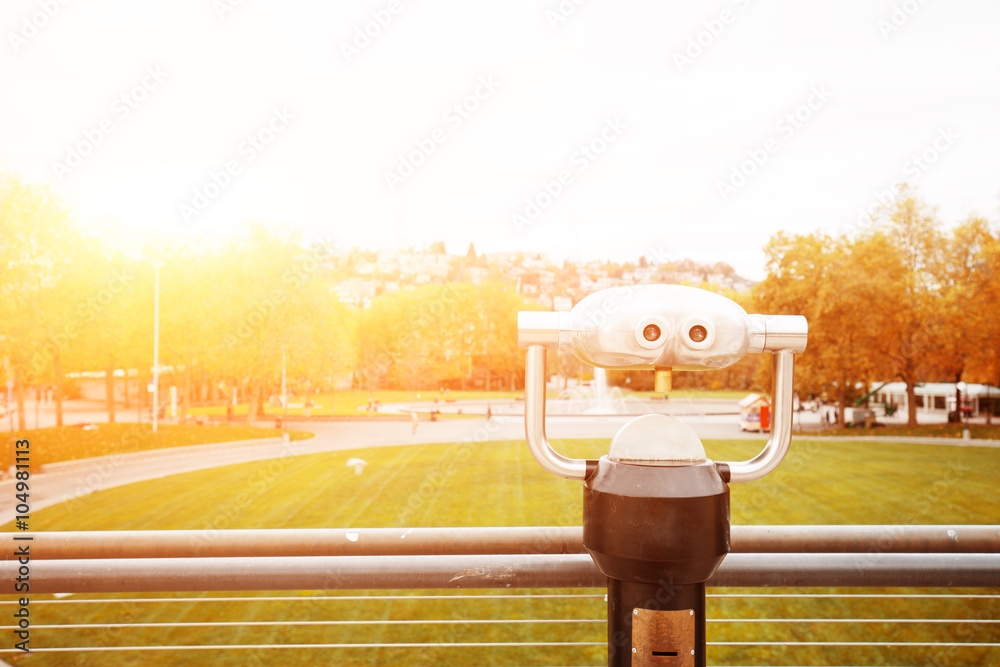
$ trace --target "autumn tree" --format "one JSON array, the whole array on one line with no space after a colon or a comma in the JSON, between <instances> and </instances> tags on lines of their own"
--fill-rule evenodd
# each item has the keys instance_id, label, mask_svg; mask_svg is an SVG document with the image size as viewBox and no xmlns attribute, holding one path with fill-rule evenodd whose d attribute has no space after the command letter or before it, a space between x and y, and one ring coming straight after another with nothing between
<instances>
[{"instance_id":1,"label":"autumn tree","mask_svg":"<svg viewBox=\"0 0 1000 667\"><path fill-rule=\"evenodd\" d=\"M809 324L809 340L807 349L796 361L796 387L807 393L820 394L830 390L837 396L840 422L844 424L846 404L853 398L854 386L881 376L890 366L875 343L880 334L876 322L870 315L872 308L890 298L882 289L886 267L881 260L879 238L870 238L853 242L846 237L834 238L824 234L792 235L780 233L771 240L766 248L768 275L755 289L755 304L760 312L768 314L796 314L805 316Z\"/></svg>"},{"instance_id":2,"label":"autumn tree","mask_svg":"<svg viewBox=\"0 0 1000 667\"><path fill-rule=\"evenodd\" d=\"M523 368L523 359L516 345L517 311L540 308L506 286L496 283L477 285L466 283L450 283L445 285L427 285L378 296L370 307L360 314L356 336L359 364L359 384L368 389L395 387L413 390L444 385L466 386L474 376L481 375L486 386L491 388L497 375L509 380Z\"/></svg>"},{"instance_id":3,"label":"autumn tree","mask_svg":"<svg viewBox=\"0 0 1000 667\"><path fill-rule=\"evenodd\" d=\"M78 245L80 234L72 223L67 206L46 187L27 184L14 177L0 177L0 353L3 357L7 380L12 383L19 429L26 428L24 403L26 386L50 382L53 364L73 334L62 330L62 316L68 308L66 296L59 293L73 251Z\"/></svg>"},{"instance_id":4,"label":"autumn tree","mask_svg":"<svg viewBox=\"0 0 1000 667\"><path fill-rule=\"evenodd\" d=\"M872 304L878 316L879 334L875 340L876 349L891 361L892 370L906 385L908 415L908 425L917 425L915 387L940 367L944 350L941 344L951 326L946 322L941 300L940 277L944 242L935 213L907 188L892 207L882 211L871 239L880 248L883 284L889 293L889 298Z\"/></svg>"}]
</instances>

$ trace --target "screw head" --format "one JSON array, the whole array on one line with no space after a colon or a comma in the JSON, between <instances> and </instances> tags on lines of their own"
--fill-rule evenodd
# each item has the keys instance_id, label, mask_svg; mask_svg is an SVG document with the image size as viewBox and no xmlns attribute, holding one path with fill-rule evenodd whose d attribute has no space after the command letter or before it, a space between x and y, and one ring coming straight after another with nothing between
<instances>
[{"instance_id":1,"label":"screw head","mask_svg":"<svg viewBox=\"0 0 1000 667\"><path fill-rule=\"evenodd\" d=\"M637 653L637 649L633 647L632 649L632 653Z\"/></svg>"},{"instance_id":2,"label":"screw head","mask_svg":"<svg viewBox=\"0 0 1000 667\"><path fill-rule=\"evenodd\" d=\"M633 611L634 616L635 615L638 615L638 610L636 607Z\"/></svg>"}]
</instances>

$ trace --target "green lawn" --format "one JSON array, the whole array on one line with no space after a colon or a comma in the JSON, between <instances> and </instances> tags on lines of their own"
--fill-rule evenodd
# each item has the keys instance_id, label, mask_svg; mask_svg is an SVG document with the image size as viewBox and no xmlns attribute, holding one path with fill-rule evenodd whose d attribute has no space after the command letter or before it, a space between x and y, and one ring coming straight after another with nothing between
<instances>
[{"instance_id":1,"label":"green lawn","mask_svg":"<svg viewBox=\"0 0 1000 667\"><path fill-rule=\"evenodd\" d=\"M95 423L93 429L86 429L76 426L66 426L15 432L13 438L30 440L31 464L33 468L52 463L101 456L192 445L255 439L281 437L283 431L279 429L238 426L158 425L158 430L153 434L151 424L121 423ZM304 431L289 430L290 439L297 440L311 438L314 434Z\"/></svg>"},{"instance_id":2,"label":"green lawn","mask_svg":"<svg viewBox=\"0 0 1000 667\"><path fill-rule=\"evenodd\" d=\"M862 437L867 436L933 437L961 438L966 427L970 432L970 437L974 439L1000 439L1000 425L971 424L967 426L960 424L921 424L916 426L897 425L867 428L845 428L825 429L819 432L812 432L817 435ZM1000 417L994 421L1000 422Z\"/></svg>"},{"instance_id":3,"label":"green lawn","mask_svg":"<svg viewBox=\"0 0 1000 667\"><path fill-rule=\"evenodd\" d=\"M189 473L99 492L70 506L55 506L32 514L33 530L86 530L333 527L578 525L581 520L581 484L556 478L541 470L520 442L476 444L459 443L379 448L312 455ZM1000 474L1000 449L855 442L817 442L799 438L782 467L761 481L732 486L733 524L853 524L1000 523L996 480ZM544 600L378 600L363 602L144 603L34 606L33 623L248 621L335 618L347 620L486 618L496 617L603 618L605 605L600 597ZM55 631L35 628L31 633L34 646L96 645L420 641L604 641L603 624L572 624L529 626L375 626L319 627L303 626ZM604 649L448 649L411 650L277 651L254 656L250 652L102 653L77 656L44 653L3 658L23 665L199 665L286 664L389 665L603 665ZM997 601L802 600L713 598L709 603L710 618L855 616L872 618L997 616ZM924 649L831 648L709 648L711 664L766 665L961 665L1000 664L1000 649L961 649L938 660ZM997 642L1000 631L993 626L910 625L888 629L881 625L709 624L710 642L748 638L777 641L874 639ZM706 442L710 456L720 460L740 460L757 453L759 442ZM604 440L555 443L569 456L598 456L607 449ZM360 476L345 464L354 455L370 462ZM185 597L166 595L108 595L112 598Z\"/></svg>"}]
</instances>

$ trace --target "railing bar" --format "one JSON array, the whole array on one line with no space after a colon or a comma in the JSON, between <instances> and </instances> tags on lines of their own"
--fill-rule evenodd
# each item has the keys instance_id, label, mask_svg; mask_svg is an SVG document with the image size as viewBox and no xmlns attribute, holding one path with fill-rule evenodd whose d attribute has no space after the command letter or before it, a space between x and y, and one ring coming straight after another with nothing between
<instances>
[{"instance_id":1,"label":"railing bar","mask_svg":"<svg viewBox=\"0 0 1000 667\"><path fill-rule=\"evenodd\" d=\"M56 624L47 625L32 624L31 628L72 630L83 629L124 628L261 626L342 626L375 625L451 625L474 624L577 624L606 623L606 618L596 619L478 619L352 620L288 621L242 621L220 622L134 623ZM863 624L867 623L928 624L1000 624L1000 619L924 619L920 618L890 619L868 618L861 619L847 618L706 618L707 623L850 623ZM18 625L0 626L0 630L18 630Z\"/></svg>"},{"instance_id":2,"label":"railing bar","mask_svg":"<svg viewBox=\"0 0 1000 667\"><path fill-rule=\"evenodd\" d=\"M852 647L934 647L1000 647L1000 642L979 643L971 642L962 643L958 642L806 642L786 642L782 641L768 642L717 642L709 641L706 645L715 646L787 646L792 647L801 646L832 647L837 646Z\"/></svg>"},{"instance_id":3,"label":"railing bar","mask_svg":"<svg viewBox=\"0 0 1000 667\"><path fill-rule=\"evenodd\" d=\"M32 600L32 604L61 604L183 602L199 601L212 602L283 601L338 601L399 600L449 600L494 599L520 600L527 599L604 599L604 594L516 594L514 595L381 595L359 596L297 596L211 597L149 598L63 598L47 600ZM790 594L708 594L707 598L803 598L838 598L917 599L1000 599L1000 595L982 594ZM15 600L0 600L0 605L17 605L19 601Z\"/></svg>"},{"instance_id":4,"label":"railing bar","mask_svg":"<svg viewBox=\"0 0 1000 667\"><path fill-rule=\"evenodd\" d=\"M445 643L373 643L369 644L359 643L337 644L260 644L137 646L115 647L111 646L63 647L40 647L31 649L31 653L54 652L70 652L129 651L184 650L297 649L404 648L450 648L454 647L481 648L536 647L560 647L607 646L606 640L599 642L467 642Z\"/></svg>"},{"instance_id":5,"label":"railing bar","mask_svg":"<svg viewBox=\"0 0 1000 667\"><path fill-rule=\"evenodd\" d=\"M248 597L192 597L168 598L65 598L46 600L32 600L32 604L72 604L95 603L134 603L157 602L188 602L197 601L214 602L281 601L357 601L380 600L439 600L502 599L512 600L533 599L604 599L604 594L564 594L516 594L512 595L381 595L359 596L270 596ZM18 605L18 600L0 600L0 604Z\"/></svg>"},{"instance_id":6,"label":"railing bar","mask_svg":"<svg viewBox=\"0 0 1000 667\"><path fill-rule=\"evenodd\" d=\"M710 623L834 623L924 623L949 624L998 624L1000 620L990 619L986 620L968 619L922 619L918 618L888 619L866 618L862 619L844 618L785 618L777 619L755 618L707 618L706 621ZM16 626L7 626L12 630Z\"/></svg>"},{"instance_id":7,"label":"railing bar","mask_svg":"<svg viewBox=\"0 0 1000 667\"><path fill-rule=\"evenodd\" d=\"M377 648L451 648L455 647L474 648L560 647L605 646L606 642L465 642L443 643L375 643L369 644L359 643L337 644L259 644L136 646L114 647L109 646L71 647L46 647L32 648L33 653L50 652L187 650L286 649L290 648L303 649L311 648L326 649ZM706 643L711 646L790 646L901 647L964 647L987 648L1000 647L1000 642L983 643L935 642L711 642Z\"/></svg>"},{"instance_id":8,"label":"railing bar","mask_svg":"<svg viewBox=\"0 0 1000 667\"><path fill-rule=\"evenodd\" d=\"M81 629L185 627L278 626L396 625L493 624L562 624L607 623L605 618L599 619L470 619L386 620L331 620L309 621L246 621L218 622L185 622L169 623L163 622L129 623L59 624L44 625L32 624L31 629L62 629L66 630ZM0 630L14 630L21 629L16 625L0 626Z\"/></svg>"},{"instance_id":9,"label":"railing bar","mask_svg":"<svg viewBox=\"0 0 1000 667\"><path fill-rule=\"evenodd\" d=\"M147 558L264 556L287 557L296 556L454 554L518 554L527 546L534 553L585 553L581 527L528 527L305 529L177 530L133 531L50 531L24 534L34 539L40 553L32 559ZM731 528L731 545L733 553L935 553L986 553L1000 551L1000 525L889 525L797 526L793 525L737 526ZM15 549L0 549L0 560L16 560Z\"/></svg>"},{"instance_id":10,"label":"railing bar","mask_svg":"<svg viewBox=\"0 0 1000 667\"><path fill-rule=\"evenodd\" d=\"M734 594L707 594L707 598L908 598L913 599L917 598L928 599L1000 599L1000 595L984 594L857 594L806 594L800 593L758 594Z\"/></svg>"},{"instance_id":11,"label":"railing bar","mask_svg":"<svg viewBox=\"0 0 1000 667\"><path fill-rule=\"evenodd\" d=\"M331 591L462 589L602 589L608 582L587 554L529 554L484 556L348 556L285 558L274 557L117 559L112 569L103 559L33 561L31 590L35 593L121 593L202 592L243 591ZM848 589L852 587L947 588L966 590L1000 588L1000 552L955 554L887 553L868 554L860 568L857 554L729 554L708 583L710 587L773 587ZM13 583L18 575L16 561L0 561L0 581Z\"/></svg>"}]
</instances>

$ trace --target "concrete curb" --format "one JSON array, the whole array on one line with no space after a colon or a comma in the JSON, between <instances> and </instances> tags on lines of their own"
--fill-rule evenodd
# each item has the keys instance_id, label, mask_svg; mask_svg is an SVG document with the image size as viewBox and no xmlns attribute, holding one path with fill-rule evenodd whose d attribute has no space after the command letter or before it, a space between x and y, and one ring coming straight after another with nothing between
<instances>
[{"instance_id":1,"label":"concrete curb","mask_svg":"<svg viewBox=\"0 0 1000 667\"><path fill-rule=\"evenodd\" d=\"M803 439L819 441L840 442L875 442L898 443L932 444L958 446L987 447L1000 447L1000 440L988 439L971 439L936 437L896 436L877 436L869 435L847 436L813 436L808 433L797 432L793 434L793 446L795 439Z\"/></svg>"},{"instance_id":2,"label":"concrete curb","mask_svg":"<svg viewBox=\"0 0 1000 667\"><path fill-rule=\"evenodd\" d=\"M70 474L84 470L90 471L94 466L110 460L117 462L128 462L151 461L175 456L181 450L194 456L201 454L244 448L250 446L282 443L283 438L268 438L208 443L197 445L186 445L133 452L105 455L48 464L41 466L39 475L50 473L55 474Z\"/></svg>"}]
</instances>

